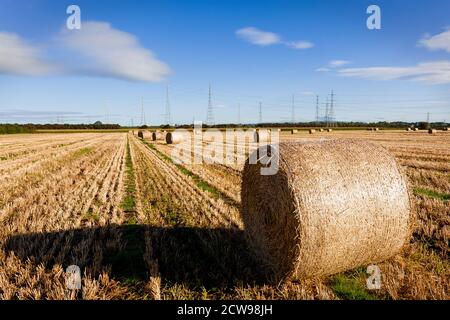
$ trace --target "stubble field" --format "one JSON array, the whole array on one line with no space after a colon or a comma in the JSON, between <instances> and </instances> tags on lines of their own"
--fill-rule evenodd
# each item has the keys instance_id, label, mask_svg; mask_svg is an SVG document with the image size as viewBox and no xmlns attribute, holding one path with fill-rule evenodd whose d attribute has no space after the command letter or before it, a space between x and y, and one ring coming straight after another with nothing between
<instances>
[{"instance_id":1,"label":"stubble field","mask_svg":"<svg viewBox=\"0 0 450 320\"><path fill-rule=\"evenodd\" d=\"M382 289L373 291L367 290L365 283L367 275L364 267L325 278L276 283L249 251L245 242L244 227L240 214L241 165L206 164L200 165L180 165L173 162L171 152L173 147L161 142L142 140L130 133L96 133L44 134L0 136L0 299L402 299L450 299L449 239L450 233L450 134L442 132L432 135L422 132L384 131L380 132L336 131L311 135L302 132L293 135L282 132L280 140L338 138L368 139L385 147L395 156L407 175L416 218L412 237L401 253L379 265L382 273ZM82 273L82 291L69 291L65 282L65 269L70 265L80 266Z\"/></svg>"}]
</instances>

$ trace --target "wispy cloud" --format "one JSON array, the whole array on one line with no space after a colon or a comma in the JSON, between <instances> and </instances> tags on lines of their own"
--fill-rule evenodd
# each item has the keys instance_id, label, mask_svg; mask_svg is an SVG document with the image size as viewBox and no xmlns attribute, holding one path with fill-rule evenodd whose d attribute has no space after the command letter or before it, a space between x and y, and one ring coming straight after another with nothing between
<instances>
[{"instance_id":1,"label":"wispy cloud","mask_svg":"<svg viewBox=\"0 0 450 320\"><path fill-rule=\"evenodd\" d=\"M369 79L376 80L397 80L402 79L421 82L429 84L450 84L450 61L447 61L439 61L420 63L418 65L409 67L378 67L356 68L347 68L338 70L338 73L343 76Z\"/></svg>"},{"instance_id":2,"label":"wispy cloud","mask_svg":"<svg viewBox=\"0 0 450 320\"><path fill-rule=\"evenodd\" d=\"M14 34L5 32L0 32L0 74L24 75L33 76L39 76L51 74L57 72L57 67L44 60L41 55L41 51L37 48L29 44L18 36Z\"/></svg>"},{"instance_id":3,"label":"wispy cloud","mask_svg":"<svg viewBox=\"0 0 450 320\"><path fill-rule=\"evenodd\" d=\"M450 53L450 29L439 34L432 36L428 35L423 38L419 40L418 45L421 46L425 47L431 50L444 50Z\"/></svg>"},{"instance_id":4,"label":"wispy cloud","mask_svg":"<svg viewBox=\"0 0 450 320\"><path fill-rule=\"evenodd\" d=\"M307 49L311 48L315 45L308 41L301 40L297 41L283 41L280 35L273 32L268 31L264 31L254 27L245 27L235 31L235 34L241 39L252 44L262 46L266 46L277 45L281 44L287 47L295 49Z\"/></svg>"},{"instance_id":5,"label":"wispy cloud","mask_svg":"<svg viewBox=\"0 0 450 320\"><path fill-rule=\"evenodd\" d=\"M350 64L350 62L346 60L333 60L329 62L329 67L333 68L337 68Z\"/></svg>"},{"instance_id":6,"label":"wispy cloud","mask_svg":"<svg viewBox=\"0 0 450 320\"><path fill-rule=\"evenodd\" d=\"M308 41L294 41L292 42L286 42L285 44L289 47L296 49L308 49L314 47L314 44Z\"/></svg>"},{"instance_id":7,"label":"wispy cloud","mask_svg":"<svg viewBox=\"0 0 450 320\"><path fill-rule=\"evenodd\" d=\"M103 76L127 80L148 82L161 81L170 73L169 67L164 63L156 58L151 51L141 46L137 38L133 35L129 33L115 29L107 22L84 22L80 30L64 30L57 39L63 47L75 52L86 58L85 64L80 68L69 70L69 72L86 74L97 76Z\"/></svg>"},{"instance_id":8,"label":"wispy cloud","mask_svg":"<svg viewBox=\"0 0 450 320\"><path fill-rule=\"evenodd\" d=\"M275 33L261 30L254 27L246 27L240 29L236 31L236 35L240 38L252 44L263 46L267 46L281 43L280 37Z\"/></svg>"},{"instance_id":9,"label":"wispy cloud","mask_svg":"<svg viewBox=\"0 0 450 320\"><path fill-rule=\"evenodd\" d=\"M50 52L43 52L36 47L29 44L18 36L10 33L0 32L0 74L10 74L28 76L57 75L70 75L99 76L131 81L154 82L163 80L170 74L170 69L167 64L157 59L151 51L143 47L134 35L114 28L107 22L83 22L81 30L71 30L63 29L51 44L55 46L49 50L57 49L64 53L62 60L52 62L48 59L43 58L44 54Z\"/></svg>"},{"instance_id":10,"label":"wispy cloud","mask_svg":"<svg viewBox=\"0 0 450 320\"><path fill-rule=\"evenodd\" d=\"M344 66L350 64L350 61L344 60L332 60L328 62L327 66L318 68L317 67L316 72L329 72L333 70L331 69L336 69Z\"/></svg>"}]
</instances>

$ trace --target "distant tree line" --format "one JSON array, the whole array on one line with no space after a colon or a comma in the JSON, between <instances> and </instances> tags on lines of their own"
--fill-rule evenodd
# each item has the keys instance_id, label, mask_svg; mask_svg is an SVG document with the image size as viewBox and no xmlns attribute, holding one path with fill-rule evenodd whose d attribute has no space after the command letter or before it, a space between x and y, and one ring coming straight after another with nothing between
<instances>
[{"instance_id":1,"label":"distant tree line","mask_svg":"<svg viewBox=\"0 0 450 320\"><path fill-rule=\"evenodd\" d=\"M8 124L0 124L0 134L8 134L27 133L31 133L35 131L34 127L32 125L28 125Z\"/></svg>"},{"instance_id":2,"label":"distant tree line","mask_svg":"<svg viewBox=\"0 0 450 320\"><path fill-rule=\"evenodd\" d=\"M102 129L119 129L122 127L117 124L104 124L99 121L92 124L0 124L0 134L32 133L37 131L35 130L70 130L85 129L89 130Z\"/></svg>"}]
</instances>

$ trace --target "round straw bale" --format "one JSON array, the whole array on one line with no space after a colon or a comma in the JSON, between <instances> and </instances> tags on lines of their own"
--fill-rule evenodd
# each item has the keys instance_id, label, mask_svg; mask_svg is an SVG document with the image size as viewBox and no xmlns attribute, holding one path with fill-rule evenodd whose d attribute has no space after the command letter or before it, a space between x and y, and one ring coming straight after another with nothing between
<instances>
[{"instance_id":1,"label":"round straw bale","mask_svg":"<svg viewBox=\"0 0 450 320\"><path fill-rule=\"evenodd\" d=\"M254 133L254 139L253 139L255 143L268 142L270 142L271 131L265 129L261 129L255 132Z\"/></svg>"},{"instance_id":2,"label":"round straw bale","mask_svg":"<svg viewBox=\"0 0 450 320\"><path fill-rule=\"evenodd\" d=\"M419 131L419 128L414 128L414 131Z\"/></svg>"},{"instance_id":3,"label":"round straw bale","mask_svg":"<svg viewBox=\"0 0 450 320\"><path fill-rule=\"evenodd\" d=\"M249 246L279 278L303 278L329 275L387 259L397 253L410 236L410 205L407 184L394 157L384 148L366 141L356 140L328 140L307 143L295 142L282 142L273 148L279 148L278 156L271 159L279 159L279 168L275 175L261 175L262 164L251 164L247 161L244 168L241 194L242 202L242 214Z\"/></svg>"},{"instance_id":4,"label":"round straw bale","mask_svg":"<svg viewBox=\"0 0 450 320\"><path fill-rule=\"evenodd\" d=\"M449 131L449 129L450 128L447 127L443 128L443 131Z\"/></svg>"},{"instance_id":5,"label":"round straw bale","mask_svg":"<svg viewBox=\"0 0 450 320\"><path fill-rule=\"evenodd\" d=\"M291 132L291 134L295 134L299 132L298 131L297 129L292 129Z\"/></svg>"},{"instance_id":6,"label":"round straw bale","mask_svg":"<svg viewBox=\"0 0 450 320\"><path fill-rule=\"evenodd\" d=\"M167 145L168 144L175 144L183 142L187 137L185 132L179 132L175 131L173 132L167 132L165 136Z\"/></svg>"},{"instance_id":7,"label":"round straw bale","mask_svg":"<svg viewBox=\"0 0 450 320\"><path fill-rule=\"evenodd\" d=\"M310 129L309 132L311 134L316 133L316 130L314 129Z\"/></svg>"},{"instance_id":8,"label":"round straw bale","mask_svg":"<svg viewBox=\"0 0 450 320\"><path fill-rule=\"evenodd\" d=\"M437 133L437 130L435 129L429 129L428 132L429 134L433 134Z\"/></svg>"},{"instance_id":9,"label":"round straw bale","mask_svg":"<svg viewBox=\"0 0 450 320\"><path fill-rule=\"evenodd\" d=\"M145 130L140 130L138 133L138 137L144 139L150 139L151 137L151 133L149 131Z\"/></svg>"},{"instance_id":10,"label":"round straw bale","mask_svg":"<svg viewBox=\"0 0 450 320\"><path fill-rule=\"evenodd\" d=\"M327 132L332 132L333 131L330 127L329 129L328 127Z\"/></svg>"},{"instance_id":11,"label":"round straw bale","mask_svg":"<svg viewBox=\"0 0 450 320\"><path fill-rule=\"evenodd\" d=\"M413 130L409 127L405 130L407 131L411 131Z\"/></svg>"},{"instance_id":12,"label":"round straw bale","mask_svg":"<svg viewBox=\"0 0 450 320\"><path fill-rule=\"evenodd\" d=\"M323 132L324 130L325 129L321 128L320 127L319 132Z\"/></svg>"},{"instance_id":13,"label":"round straw bale","mask_svg":"<svg viewBox=\"0 0 450 320\"><path fill-rule=\"evenodd\" d=\"M152 133L152 139L153 141L162 140L165 138L165 134L159 131L157 131Z\"/></svg>"}]
</instances>

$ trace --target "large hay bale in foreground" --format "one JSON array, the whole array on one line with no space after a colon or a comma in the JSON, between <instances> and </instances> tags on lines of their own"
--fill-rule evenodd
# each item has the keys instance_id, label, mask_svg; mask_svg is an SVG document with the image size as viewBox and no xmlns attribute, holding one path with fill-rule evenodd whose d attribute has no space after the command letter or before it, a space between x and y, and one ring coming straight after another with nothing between
<instances>
[{"instance_id":1,"label":"large hay bale in foreground","mask_svg":"<svg viewBox=\"0 0 450 320\"><path fill-rule=\"evenodd\" d=\"M187 138L187 133L174 131L175 132L167 132L165 135L166 143L169 144L175 144L180 143L186 140Z\"/></svg>"},{"instance_id":2,"label":"large hay bale in foreground","mask_svg":"<svg viewBox=\"0 0 450 320\"><path fill-rule=\"evenodd\" d=\"M258 143L270 142L271 133L269 130L263 129L259 129L261 130L255 131L253 136L254 136L253 142Z\"/></svg>"},{"instance_id":3,"label":"large hay bale in foreground","mask_svg":"<svg viewBox=\"0 0 450 320\"><path fill-rule=\"evenodd\" d=\"M274 175L260 175L261 164L245 164L242 185L242 213L249 245L258 256L262 258L278 277L299 278L329 275L387 259L397 253L410 236L410 206L407 185L396 161L384 148L366 141L340 140L325 140L325 141L305 143L297 142L283 142L279 144L279 171Z\"/></svg>"},{"instance_id":4,"label":"large hay bale in foreground","mask_svg":"<svg viewBox=\"0 0 450 320\"><path fill-rule=\"evenodd\" d=\"M151 133L149 131L145 130L141 130L139 131L138 132L138 137L142 139L150 139L151 137Z\"/></svg>"}]
</instances>

